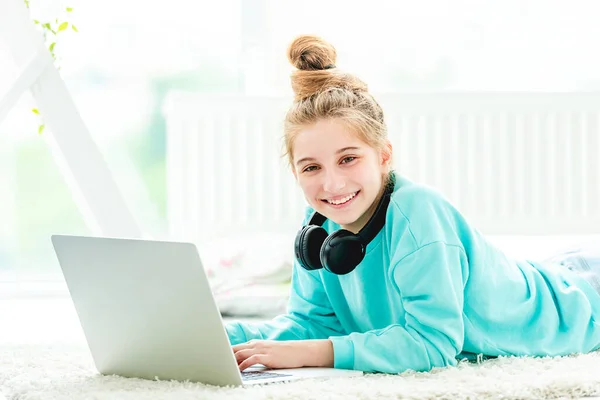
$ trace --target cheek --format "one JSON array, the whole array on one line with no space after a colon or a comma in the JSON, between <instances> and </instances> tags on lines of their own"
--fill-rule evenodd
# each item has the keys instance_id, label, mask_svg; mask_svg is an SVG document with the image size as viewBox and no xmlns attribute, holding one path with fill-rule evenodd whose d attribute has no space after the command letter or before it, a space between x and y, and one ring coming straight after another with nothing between
<instances>
[{"instance_id":1,"label":"cheek","mask_svg":"<svg viewBox=\"0 0 600 400\"><path fill-rule=\"evenodd\" d=\"M311 200L318 195L318 190L319 190L316 183L308 179L304 179L300 178L299 183L300 187L305 196L306 197Z\"/></svg>"},{"instance_id":2,"label":"cheek","mask_svg":"<svg viewBox=\"0 0 600 400\"><path fill-rule=\"evenodd\" d=\"M361 185L361 186L365 186L365 190L369 186L376 176L380 173L369 165L361 165L360 168L356 168L356 169L352 171L352 180Z\"/></svg>"}]
</instances>

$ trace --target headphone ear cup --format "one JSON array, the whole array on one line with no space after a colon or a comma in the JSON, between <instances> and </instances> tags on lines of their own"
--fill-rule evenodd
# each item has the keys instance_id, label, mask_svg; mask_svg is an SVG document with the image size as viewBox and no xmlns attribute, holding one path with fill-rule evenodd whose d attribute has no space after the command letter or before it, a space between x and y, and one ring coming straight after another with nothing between
<instances>
[{"instance_id":1,"label":"headphone ear cup","mask_svg":"<svg viewBox=\"0 0 600 400\"><path fill-rule=\"evenodd\" d=\"M328 235L327 231L319 225L309 225L302 228L297 234L295 242L295 251L296 257L302 267L308 270L315 270L323 268L320 259L321 246L326 239Z\"/></svg>"},{"instance_id":2,"label":"headphone ear cup","mask_svg":"<svg viewBox=\"0 0 600 400\"><path fill-rule=\"evenodd\" d=\"M320 259L321 263L326 270L337 275L344 275L353 271L360 263L364 259L366 247L359 236L347 230L342 229L335 232L327 238L321 247Z\"/></svg>"}]
</instances>

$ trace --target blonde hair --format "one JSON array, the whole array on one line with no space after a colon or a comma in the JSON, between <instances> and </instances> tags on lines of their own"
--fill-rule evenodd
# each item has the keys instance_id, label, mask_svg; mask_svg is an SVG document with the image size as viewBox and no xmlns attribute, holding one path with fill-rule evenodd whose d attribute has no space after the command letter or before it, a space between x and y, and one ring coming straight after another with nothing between
<instances>
[{"instance_id":1,"label":"blonde hair","mask_svg":"<svg viewBox=\"0 0 600 400\"><path fill-rule=\"evenodd\" d=\"M320 120L337 119L345 123L347 127L358 134L360 139L375 149L387 151L387 130L382 109L368 91L367 85L358 78L337 68L336 63L337 54L334 47L319 37L310 35L304 35L296 38L288 47L288 58L291 64L298 69L291 74L291 85L295 95L294 102L286 115L284 123L284 156L287 156L290 167L294 170L292 150L295 138L302 128L313 124Z\"/></svg>"}]
</instances>

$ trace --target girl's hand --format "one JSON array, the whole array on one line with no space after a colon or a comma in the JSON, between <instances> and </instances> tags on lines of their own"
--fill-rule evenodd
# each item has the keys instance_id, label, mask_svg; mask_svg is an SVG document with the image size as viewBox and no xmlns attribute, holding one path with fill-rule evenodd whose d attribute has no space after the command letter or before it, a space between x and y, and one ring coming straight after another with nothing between
<instances>
[{"instance_id":1,"label":"girl's hand","mask_svg":"<svg viewBox=\"0 0 600 400\"><path fill-rule=\"evenodd\" d=\"M333 346L330 340L302 340L284 341L262 340L253 340L238 345L232 346L240 371L242 371L255 364L261 364L269 368L274 368L278 369L287 368L312 367L333 367L334 363L333 350Z\"/></svg>"}]
</instances>

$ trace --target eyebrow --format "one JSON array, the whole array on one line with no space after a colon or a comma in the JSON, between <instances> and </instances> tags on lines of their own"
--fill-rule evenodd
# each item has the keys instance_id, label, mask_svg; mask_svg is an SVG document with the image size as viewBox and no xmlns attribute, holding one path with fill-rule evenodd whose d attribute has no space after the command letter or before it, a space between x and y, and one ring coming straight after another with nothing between
<instances>
[{"instance_id":1,"label":"eyebrow","mask_svg":"<svg viewBox=\"0 0 600 400\"><path fill-rule=\"evenodd\" d=\"M359 148L357 147L349 146L351 147L346 147L338 150L337 149L336 154L344 153L343 152L351 150L359 150ZM306 157L301 159L296 162L296 165L299 165L304 162L309 161L315 161L315 159L311 157Z\"/></svg>"}]
</instances>

